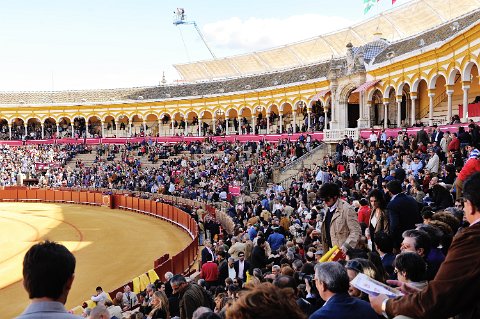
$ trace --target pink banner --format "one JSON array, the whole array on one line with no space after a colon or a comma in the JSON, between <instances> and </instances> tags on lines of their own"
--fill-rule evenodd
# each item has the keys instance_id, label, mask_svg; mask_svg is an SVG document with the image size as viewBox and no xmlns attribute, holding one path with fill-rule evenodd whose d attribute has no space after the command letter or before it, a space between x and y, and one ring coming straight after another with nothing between
<instances>
[{"instance_id":1,"label":"pink banner","mask_svg":"<svg viewBox=\"0 0 480 319\"><path fill-rule=\"evenodd\" d=\"M23 145L22 141L18 140L0 140L0 145L18 146L19 146Z\"/></svg>"},{"instance_id":2,"label":"pink banner","mask_svg":"<svg viewBox=\"0 0 480 319\"><path fill-rule=\"evenodd\" d=\"M233 195L234 196L239 196L240 194L240 186L229 186L229 193Z\"/></svg>"}]
</instances>

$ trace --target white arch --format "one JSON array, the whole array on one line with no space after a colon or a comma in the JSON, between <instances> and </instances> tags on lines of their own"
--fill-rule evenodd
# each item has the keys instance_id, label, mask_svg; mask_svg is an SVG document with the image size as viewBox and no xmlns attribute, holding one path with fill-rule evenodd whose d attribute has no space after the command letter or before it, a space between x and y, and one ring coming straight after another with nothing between
<instances>
[{"instance_id":1,"label":"white arch","mask_svg":"<svg viewBox=\"0 0 480 319\"><path fill-rule=\"evenodd\" d=\"M471 75L471 71L474 65L476 65L478 70L478 66L475 61L471 61L466 64L464 69L462 73L462 79L465 81L470 81Z\"/></svg>"},{"instance_id":2,"label":"white arch","mask_svg":"<svg viewBox=\"0 0 480 319\"><path fill-rule=\"evenodd\" d=\"M432 90L435 89L438 78L442 76L443 77L446 79L447 78L444 73L439 72L434 76L431 79L429 84L428 82L428 89Z\"/></svg>"},{"instance_id":3,"label":"white arch","mask_svg":"<svg viewBox=\"0 0 480 319\"><path fill-rule=\"evenodd\" d=\"M396 91L395 90L395 89L393 85L391 85L387 86L387 87L383 93L383 96L387 98L389 97L392 90Z\"/></svg>"}]
</instances>

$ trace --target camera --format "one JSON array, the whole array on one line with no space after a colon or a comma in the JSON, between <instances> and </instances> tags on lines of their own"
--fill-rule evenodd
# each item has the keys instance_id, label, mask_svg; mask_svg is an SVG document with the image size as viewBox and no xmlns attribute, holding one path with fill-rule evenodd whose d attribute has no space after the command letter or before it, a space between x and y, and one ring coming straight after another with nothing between
<instances>
[{"instance_id":1,"label":"camera","mask_svg":"<svg viewBox=\"0 0 480 319\"><path fill-rule=\"evenodd\" d=\"M314 276L301 272L299 273L298 274L298 279L300 283L305 283L305 280L308 280L309 284L313 287L314 286L313 277Z\"/></svg>"}]
</instances>

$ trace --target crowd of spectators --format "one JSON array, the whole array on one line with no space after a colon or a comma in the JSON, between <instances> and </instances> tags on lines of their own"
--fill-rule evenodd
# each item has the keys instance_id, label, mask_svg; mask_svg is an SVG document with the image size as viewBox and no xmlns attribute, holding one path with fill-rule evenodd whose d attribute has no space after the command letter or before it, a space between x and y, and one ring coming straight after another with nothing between
<instances>
[{"instance_id":1,"label":"crowd of spectators","mask_svg":"<svg viewBox=\"0 0 480 319\"><path fill-rule=\"evenodd\" d=\"M457 234L461 234L474 221L466 214L479 205L474 196L479 190L480 160L478 126L471 122L467 131L444 132L438 127L422 128L413 137L401 132L395 137L373 131L369 138L355 141L347 137L314 168L306 168L288 185L270 183L253 195L248 186L236 197L229 196L226 185L237 181L249 186L252 174L270 179L269 168L280 161L295 158L311 147L306 139L296 144L282 140L278 144L258 143L181 143L168 146L149 142L115 147L99 146L97 162L87 168L80 161L72 171L56 168L48 170L40 184L51 186L100 187L155 192L226 202L226 212L236 224L231 235L221 230L204 211L192 211L199 223L200 231L206 238L201 255L200 280L194 281L179 275L170 274L136 296L140 317L163 318L178 316L182 318L312 318L378 318L378 306L370 307L368 295L349 284L359 273L384 283L389 279L412 289L425 289L440 276L445 276L443 268ZM155 154L163 152L168 158L151 167L141 167L145 157L155 163ZM322 257L336 248L340 261L324 262ZM467 310L452 303L448 313L454 314ZM122 310L126 310L123 295L115 300ZM391 313L400 307L396 304L384 303ZM463 274L450 275L453 284ZM102 158L109 155L112 162Z\"/></svg>"},{"instance_id":2,"label":"crowd of spectators","mask_svg":"<svg viewBox=\"0 0 480 319\"><path fill-rule=\"evenodd\" d=\"M341 309L348 304L358 310L358 317L350 313L349 318L378 318L368 303L368 295L348 284L359 272L383 283L392 278L422 290L432 281L441 268L448 252L454 236L469 225L463 218L464 198L456 180L465 173L464 180L480 170L477 146L474 138L470 144L456 147L456 132L443 132L437 127L429 131L422 128L416 136L404 136L403 132L394 138L375 134L368 139L356 141L347 138L338 144L336 152L328 156L315 169L304 169L301 175L285 188L280 185L269 184L266 190L256 196L241 194L226 210L236 223L233 236L210 228L202 251L201 280L194 282L176 276L158 284L159 289L173 285L173 293L165 293L169 302L164 304L171 316L178 315L182 318L195 318L194 309L228 318L267 318L280 309L279 318L340 318ZM345 254L345 261L320 263L323 255L336 244ZM249 307L248 300L256 297L259 313ZM467 133L473 138L478 127L472 125ZM176 309L175 290L183 305ZM334 300L339 305L324 305L324 300ZM286 299L296 301L285 310ZM208 304L213 297L216 306Z\"/></svg>"}]
</instances>

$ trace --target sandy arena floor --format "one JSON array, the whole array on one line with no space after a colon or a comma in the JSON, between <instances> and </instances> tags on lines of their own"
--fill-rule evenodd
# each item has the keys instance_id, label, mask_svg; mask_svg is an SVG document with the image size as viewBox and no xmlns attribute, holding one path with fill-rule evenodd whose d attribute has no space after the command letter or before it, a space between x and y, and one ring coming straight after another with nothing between
<instances>
[{"instance_id":1,"label":"sandy arena floor","mask_svg":"<svg viewBox=\"0 0 480 319\"><path fill-rule=\"evenodd\" d=\"M80 205L37 203L0 203L0 318L11 318L19 315L29 303L28 296L22 285L22 263L25 252L34 244L41 240L48 239L62 243L73 252L77 260L75 280L66 305L68 309L80 304L95 292L95 286L102 286L106 292L119 286L153 267L153 260L167 253L176 254L190 242L190 237L176 227L162 220L127 211Z\"/></svg>"}]
</instances>

